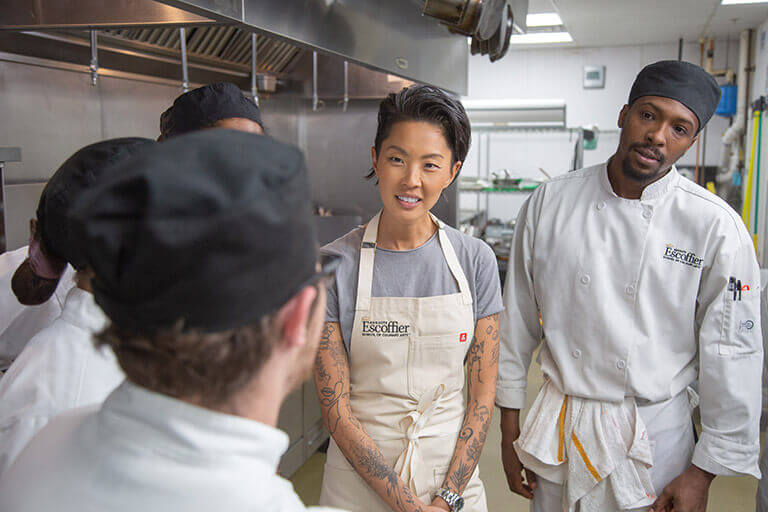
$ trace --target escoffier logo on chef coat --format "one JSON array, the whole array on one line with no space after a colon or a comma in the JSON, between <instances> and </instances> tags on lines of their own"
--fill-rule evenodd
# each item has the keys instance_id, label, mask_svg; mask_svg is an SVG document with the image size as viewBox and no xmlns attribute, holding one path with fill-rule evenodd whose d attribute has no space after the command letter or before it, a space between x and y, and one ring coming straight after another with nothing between
<instances>
[{"instance_id":1,"label":"escoffier logo on chef coat","mask_svg":"<svg viewBox=\"0 0 768 512\"><path fill-rule=\"evenodd\" d=\"M667 244L663 256L664 259L672 261L696 268L701 268L703 259L696 256L694 252L677 248L672 244Z\"/></svg>"},{"instance_id":2,"label":"escoffier logo on chef coat","mask_svg":"<svg viewBox=\"0 0 768 512\"><path fill-rule=\"evenodd\" d=\"M368 318L362 318L362 336L369 336L391 338L398 338L410 336L410 325L400 323L394 320L372 320Z\"/></svg>"}]
</instances>

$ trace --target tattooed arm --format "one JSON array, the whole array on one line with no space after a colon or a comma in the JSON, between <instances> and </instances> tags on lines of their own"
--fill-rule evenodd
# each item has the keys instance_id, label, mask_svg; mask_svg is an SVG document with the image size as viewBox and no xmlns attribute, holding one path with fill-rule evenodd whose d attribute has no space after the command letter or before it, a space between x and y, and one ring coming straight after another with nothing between
<instances>
[{"instance_id":1,"label":"tattooed arm","mask_svg":"<svg viewBox=\"0 0 768 512\"><path fill-rule=\"evenodd\" d=\"M462 426L443 486L459 495L463 493L474 471L485 443L494 405L499 354L499 344L498 313L478 320L476 324L475 334L466 359L468 370L468 402ZM441 497L436 497L432 504L449 511L447 503Z\"/></svg>"},{"instance_id":2,"label":"tattooed arm","mask_svg":"<svg viewBox=\"0 0 768 512\"><path fill-rule=\"evenodd\" d=\"M314 376L324 422L325 426L344 455L356 471L381 498L396 512L429 512L431 508L420 501L387 463L378 447L352 412L349 397L350 388L349 369L346 350L341 336L339 322L327 322L324 329L315 362Z\"/></svg>"}]
</instances>

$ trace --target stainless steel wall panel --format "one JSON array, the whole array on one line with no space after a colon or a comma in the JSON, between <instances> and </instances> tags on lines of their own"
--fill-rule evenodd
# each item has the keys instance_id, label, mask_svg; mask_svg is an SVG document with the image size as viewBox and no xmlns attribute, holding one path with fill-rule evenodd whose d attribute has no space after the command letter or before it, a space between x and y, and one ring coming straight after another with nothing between
<instances>
[{"instance_id":1,"label":"stainless steel wall panel","mask_svg":"<svg viewBox=\"0 0 768 512\"><path fill-rule=\"evenodd\" d=\"M21 146L24 157L23 162L8 164L5 170L6 183L14 183L48 179L63 161L77 149L101 138L101 122L100 101L97 89L91 86L88 75L5 62L0 62L0 108L4 122L0 123L0 146Z\"/></svg>"},{"instance_id":2,"label":"stainless steel wall panel","mask_svg":"<svg viewBox=\"0 0 768 512\"><path fill-rule=\"evenodd\" d=\"M313 113L308 105L304 105L300 121L300 129L302 146L305 151L311 178L312 196L314 201L338 214L359 215L366 221L376 213L380 207L380 198L376 187L373 182L366 181L364 177L371 165L370 148L373 143L376 129L378 106L377 101L355 101L350 103L348 111L343 113L338 105L329 102L323 111Z\"/></svg>"},{"instance_id":3,"label":"stainless steel wall panel","mask_svg":"<svg viewBox=\"0 0 768 512\"><path fill-rule=\"evenodd\" d=\"M158 85L106 77L99 80L98 89L101 105L101 137L106 139L110 138L132 136L138 136L156 139L159 135L159 118L161 113L170 106L175 98L182 92L180 87Z\"/></svg>"},{"instance_id":4,"label":"stainless steel wall panel","mask_svg":"<svg viewBox=\"0 0 768 512\"><path fill-rule=\"evenodd\" d=\"M29 220L35 217L40 196L45 185L44 183L34 183L10 185L4 185L4 205L6 250L11 251L27 245L29 237Z\"/></svg>"}]
</instances>

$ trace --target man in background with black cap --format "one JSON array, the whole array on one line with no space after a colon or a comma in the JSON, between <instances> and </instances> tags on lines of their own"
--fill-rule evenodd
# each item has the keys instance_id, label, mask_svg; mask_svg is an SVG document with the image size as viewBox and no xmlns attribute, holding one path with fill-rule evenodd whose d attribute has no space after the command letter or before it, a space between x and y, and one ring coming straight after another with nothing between
<instances>
[{"instance_id":1,"label":"man in background with black cap","mask_svg":"<svg viewBox=\"0 0 768 512\"><path fill-rule=\"evenodd\" d=\"M215 511L305 511L289 482L276 475L278 462L288 446L288 436L275 428L282 400L311 372L324 320L325 303L324 278L332 275L335 261L320 262L311 209L308 179L301 151L268 138L226 130L207 130L172 139L120 164L113 176L79 200L72 215L74 231L85 243L84 255L93 274L92 286L96 300L112 323L98 338L99 344L111 346L127 378L99 408L82 409L57 417L30 442L0 482L0 510L7 512L108 510L115 512Z\"/></svg>"},{"instance_id":2,"label":"man in background with black cap","mask_svg":"<svg viewBox=\"0 0 768 512\"><path fill-rule=\"evenodd\" d=\"M172 106L161 115L160 122L160 128L161 134L157 141L163 141L169 138L198 130L210 128L223 128L257 134L264 134L261 111L254 101L246 97L236 85L228 82L221 82L203 86L185 93L176 98Z\"/></svg>"},{"instance_id":3,"label":"man in background with black cap","mask_svg":"<svg viewBox=\"0 0 768 512\"><path fill-rule=\"evenodd\" d=\"M48 181L39 200L28 258L17 268L13 281L15 293L25 302L46 300L57 288L57 277L68 264L76 269L75 286L67 291L61 315L31 338L0 383L0 478L21 450L50 419L68 410L83 406L101 403L124 378L110 349L94 347L92 336L106 326L106 318L94 299L90 289L87 265L83 256L84 244L70 229L69 214L78 197L107 177L116 163L156 143L152 140L139 138L118 138L91 144L79 150L64 162Z\"/></svg>"},{"instance_id":4,"label":"man in background with black cap","mask_svg":"<svg viewBox=\"0 0 768 512\"><path fill-rule=\"evenodd\" d=\"M711 480L717 475L760 475L758 468L762 351L760 336L759 271L752 242L739 216L721 199L679 175L673 164L691 147L716 108L720 95L718 84L703 69L685 62L661 61L642 69L619 116L620 138L618 150L606 163L561 176L541 185L522 206L517 221L504 297L506 307L500 322L502 336L496 404L502 409L502 454L510 490L532 499L534 512L600 511L607 512L650 507L653 511L704 512ZM525 402L527 373L533 352L541 344L540 363L546 380L520 431L519 412ZM699 397L693 389L698 381L703 432L696 444L690 414Z\"/></svg>"}]
</instances>

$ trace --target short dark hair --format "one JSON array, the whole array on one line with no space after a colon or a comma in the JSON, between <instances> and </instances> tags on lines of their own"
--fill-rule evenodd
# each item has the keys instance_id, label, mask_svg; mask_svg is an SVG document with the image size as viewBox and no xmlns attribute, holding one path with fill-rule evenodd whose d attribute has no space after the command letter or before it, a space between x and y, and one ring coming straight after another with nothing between
<instances>
[{"instance_id":1,"label":"short dark hair","mask_svg":"<svg viewBox=\"0 0 768 512\"><path fill-rule=\"evenodd\" d=\"M391 93L380 103L378 115L378 123L374 146L377 156L380 151L382 142L388 137L394 124L404 121L425 121L440 127L445 138L452 152L452 165L459 161L464 162L470 146L471 138L471 131L469 119L461 102L453 98L438 88L427 85L415 85L404 88L396 93ZM372 168L366 178L374 179L375 174Z\"/></svg>"}]
</instances>

